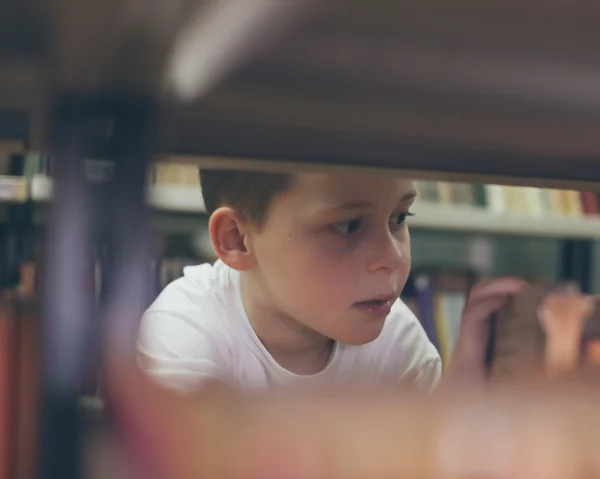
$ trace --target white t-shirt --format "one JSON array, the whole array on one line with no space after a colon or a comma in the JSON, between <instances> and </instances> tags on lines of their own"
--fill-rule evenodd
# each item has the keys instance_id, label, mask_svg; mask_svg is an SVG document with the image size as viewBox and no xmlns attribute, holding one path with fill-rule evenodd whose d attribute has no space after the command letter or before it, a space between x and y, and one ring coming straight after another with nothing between
<instances>
[{"instance_id":1,"label":"white t-shirt","mask_svg":"<svg viewBox=\"0 0 600 479\"><path fill-rule=\"evenodd\" d=\"M297 375L283 368L275 361L254 332L243 307L240 291L240 274L218 260L214 265L206 264L185 268L183 277L169 284L142 317L138 349L143 366L164 385L182 390L194 389L204 379L216 377L243 388L336 386L360 381L361 385L380 387L408 384L430 389L436 384L441 374L441 363L439 355L416 318L407 306L400 300L395 303L379 337L367 344L353 345L336 344L328 364L322 372L312 375Z\"/></svg>"}]
</instances>

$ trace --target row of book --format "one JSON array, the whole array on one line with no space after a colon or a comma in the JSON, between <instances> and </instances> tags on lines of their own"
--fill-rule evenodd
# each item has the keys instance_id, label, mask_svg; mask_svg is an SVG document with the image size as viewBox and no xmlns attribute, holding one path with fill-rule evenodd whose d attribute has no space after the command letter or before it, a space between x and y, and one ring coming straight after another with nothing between
<instances>
[{"instance_id":1,"label":"row of book","mask_svg":"<svg viewBox=\"0 0 600 479\"><path fill-rule=\"evenodd\" d=\"M498 214L514 213L535 216L540 216L548 214L575 217L598 215L599 211L599 198L597 193L589 191L577 191L514 186L423 181L417 181L416 185L419 201L451 205L460 205L484 208Z\"/></svg>"},{"instance_id":2,"label":"row of book","mask_svg":"<svg viewBox=\"0 0 600 479\"><path fill-rule=\"evenodd\" d=\"M439 351L443 362L447 363L451 355L460 330L461 319L468 292L476 280L475 274L467 271L425 271L412 274L402 294L402 298L420 321L429 338Z\"/></svg>"},{"instance_id":3,"label":"row of book","mask_svg":"<svg viewBox=\"0 0 600 479\"><path fill-rule=\"evenodd\" d=\"M199 171L198 166L192 164L163 162L156 162L151 165L148 172L148 184L153 185L164 185L177 186L185 188L199 188Z\"/></svg>"},{"instance_id":4,"label":"row of book","mask_svg":"<svg viewBox=\"0 0 600 479\"><path fill-rule=\"evenodd\" d=\"M483 208L497 214L508 214L512 213L532 216L553 215L576 217L598 215L600 210L598 194L594 192L513 186L449 182L417 181L415 185L418 193L418 201L446 205L458 205ZM198 168L195 164L167 162L155 162L148 167L147 184L155 186L171 186L183 188L199 188ZM51 160L48 156L34 153L18 154L0 156L0 174L23 176L30 179L36 176L51 176Z\"/></svg>"},{"instance_id":5,"label":"row of book","mask_svg":"<svg viewBox=\"0 0 600 479\"><path fill-rule=\"evenodd\" d=\"M26 153L18 152L8 153L0 149L0 175L17 176L21 176L30 179L37 176L52 176L52 162L50 156L37 153ZM169 185L183 187L197 188L199 184L198 168L195 164L167 162L155 162L150 165L148 169L147 182L150 185ZM100 160L88 160L90 166L107 163Z\"/></svg>"}]
</instances>

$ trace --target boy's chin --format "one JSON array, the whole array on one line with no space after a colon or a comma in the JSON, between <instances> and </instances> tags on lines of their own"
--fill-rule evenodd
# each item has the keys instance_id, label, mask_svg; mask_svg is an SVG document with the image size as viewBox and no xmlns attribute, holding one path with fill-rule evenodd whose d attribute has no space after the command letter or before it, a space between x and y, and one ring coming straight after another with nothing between
<instances>
[{"instance_id":1,"label":"boy's chin","mask_svg":"<svg viewBox=\"0 0 600 479\"><path fill-rule=\"evenodd\" d=\"M383 321L380 327L375 327L371 326L368 328L361 328L351 332L348 332L339 336L338 338L331 338L336 341L343 344L351 346L358 346L370 343L371 342L378 338L382 331L383 327Z\"/></svg>"}]
</instances>

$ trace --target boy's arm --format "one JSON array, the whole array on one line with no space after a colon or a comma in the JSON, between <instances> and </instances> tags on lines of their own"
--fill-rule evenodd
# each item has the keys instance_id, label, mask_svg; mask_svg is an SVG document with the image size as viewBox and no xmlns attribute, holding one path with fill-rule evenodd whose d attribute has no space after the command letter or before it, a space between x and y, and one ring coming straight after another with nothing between
<instances>
[{"instance_id":1,"label":"boy's arm","mask_svg":"<svg viewBox=\"0 0 600 479\"><path fill-rule=\"evenodd\" d=\"M174 311L151 311L144 315L141 322L137 345L138 360L141 366L153 377L159 382L167 387L183 391L196 389L203 381L210 379L225 379L227 351L224 342L219 340L218 333L196 323L190 323L189 318Z\"/></svg>"}]
</instances>

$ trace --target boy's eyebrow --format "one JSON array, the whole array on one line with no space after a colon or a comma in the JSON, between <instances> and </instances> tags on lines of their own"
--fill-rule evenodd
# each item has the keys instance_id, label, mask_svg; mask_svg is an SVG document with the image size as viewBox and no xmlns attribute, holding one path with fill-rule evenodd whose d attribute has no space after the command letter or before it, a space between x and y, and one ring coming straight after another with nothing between
<instances>
[{"instance_id":1,"label":"boy's eyebrow","mask_svg":"<svg viewBox=\"0 0 600 479\"><path fill-rule=\"evenodd\" d=\"M366 201L360 201L356 202L351 202L335 205L335 208L346 209L356 209L368 207L373 205L373 203ZM405 194L400 197L399 202L400 203L416 198L417 194L416 190L411 190Z\"/></svg>"},{"instance_id":2,"label":"boy's eyebrow","mask_svg":"<svg viewBox=\"0 0 600 479\"><path fill-rule=\"evenodd\" d=\"M400 201L406 201L414 199L417 197L417 191L413 189L402 196Z\"/></svg>"}]
</instances>

